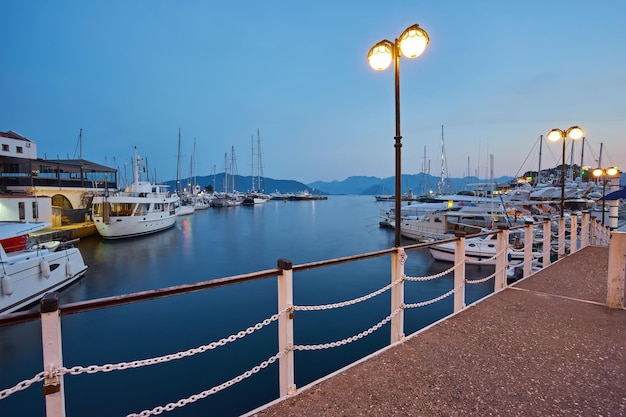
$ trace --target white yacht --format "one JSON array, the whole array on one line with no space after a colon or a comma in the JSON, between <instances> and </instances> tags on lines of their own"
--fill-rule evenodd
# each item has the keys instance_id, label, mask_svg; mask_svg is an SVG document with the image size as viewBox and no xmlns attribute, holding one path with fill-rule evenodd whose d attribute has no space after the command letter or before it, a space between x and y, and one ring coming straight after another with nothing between
<instances>
[{"instance_id":1,"label":"white yacht","mask_svg":"<svg viewBox=\"0 0 626 417\"><path fill-rule=\"evenodd\" d=\"M28 237L30 233L46 228L51 224L43 222L34 223L24 222L0 222L0 261L2 268L0 274L0 314L7 314L27 306L40 300L45 293L58 290L68 285L84 275L88 268L85 264L79 249L74 247L70 243L56 242L52 244L40 243L28 246Z\"/></svg>"},{"instance_id":2,"label":"white yacht","mask_svg":"<svg viewBox=\"0 0 626 417\"><path fill-rule=\"evenodd\" d=\"M106 239L115 239L133 237L158 232L174 226L177 218L179 207L179 197L174 193L168 191L169 185L153 184L148 181L139 181L141 159L135 152L135 157L133 173L133 183L122 192L118 192L108 195L94 197L92 207L92 218L100 235Z\"/></svg>"}]
</instances>

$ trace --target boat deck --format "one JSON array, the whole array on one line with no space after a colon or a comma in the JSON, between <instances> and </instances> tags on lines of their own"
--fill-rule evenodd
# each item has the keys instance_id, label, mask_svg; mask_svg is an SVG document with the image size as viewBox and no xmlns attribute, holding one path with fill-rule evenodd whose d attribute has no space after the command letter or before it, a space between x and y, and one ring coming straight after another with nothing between
<instances>
[{"instance_id":1,"label":"boat deck","mask_svg":"<svg viewBox=\"0 0 626 417\"><path fill-rule=\"evenodd\" d=\"M603 247L587 247L446 320L427 328L411 338L314 385L302 388L300 394L248 414L259 417L374 416L584 416L626 416L626 311L605 307L608 269L608 249Z\"/></svg>"}]
</instances>

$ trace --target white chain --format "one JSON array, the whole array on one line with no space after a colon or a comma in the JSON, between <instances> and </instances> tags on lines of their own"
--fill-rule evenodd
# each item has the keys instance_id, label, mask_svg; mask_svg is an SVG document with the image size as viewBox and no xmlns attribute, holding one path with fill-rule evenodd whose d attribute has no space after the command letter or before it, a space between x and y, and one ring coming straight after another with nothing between
<instances>
[{"instance_id":1,"label":"white chain","mask_svg":"<svg viewBox=\"0 0 626 417\"><path fill-rule=\"evenodd\" d=\"M457 290L462 287L462 284L436 298L429 300L417 303L407 304L404 305L405 308L411 308L422 307L439 301L447 297L456 292L456 290Z\"/></svg>"},{"instance_id":2,"label":"white chain","mask_svg":"<svg viewBox=\"0 0 626 417\"><path fill-rule=\"evenodd\" d=\"M283 355L283 352L280 352L260 364L230 380L212 388L173 403L169 403L164 406L160 406L156 407L151 410L145 410L140 412L139 414L135 413L128 414L127 417L146 417L163 413L165 411L172 411L176 408L184 406L205 398L246 379L273 363Z\"/></svg>"},{"instance_id":3,"label":"white chain","mask_svg":"<svg viewBox=\"0 0 626 417\"><path fill-rule=\"evenodd\" d=\"M501 271L506 268L503 267L496 271L492 274L481 279L473 280L471 280L465 279L465 283L468 284L477 284L485 282L495 277L498 272L502 272Z\"/></svg>"},{"instance_id":4,"label":"white chain","mask_svg":"<svg viewBox=\"0 0 626 417\"><path fill-rule=\"evenodd\" d=\"M422 277L410 277L405 275L404 278L409 281L425 281L437 279L442 277L454 271L459 265L455 264L454 266L440 273L428 276Z\"/></svg>"},{"instance_id":5,"label":"white chain","mask_svg":"<svg viewBox=\"0 0 626 417\"><path fill-rule=\"evenodd\" d=\"M367 330L349 338L343 339L341 340L323 344L309 345L294 345L292 350L319 350L323 349L332 348L345 345L360 339L370 334L379 329L388 322L401 311L403 307L397 309L381 321Z\"/></svg>"},{"instance_id":6,"label":"white chain","mask_svg":"<svg viewBox=\"0 0 626 417\"><path fill-rule=\"evenodd\" d=\"M94 365L85 367L81 366L75 366L70 368L60 367L53 371L53 376L60 376L65 374L78 375L82 373L86 373L91 374L99 372L108 372L116 370L122 370L157 364L192 356L206 351L211 350L242 338L260 329L278 319L281 315L285 314L286 309L246 329L216 342L196 348L192 348L185 351L153 358L128 362L123 362L116 364Z\"/></svg>"},{"instance_id":7,"label":"white chain","mask_svg":"<svg viewBox=\"0 0 626 417\"><path fill-rule=\"evenodd\" d=\"M43 371L36 374L33 378L26 380L22 381L11 388L5 389L0 391L0 400L4 399L15 393L26 389L30 387L34 383L40 382L45 380L47 372Z\"/></svg>"},{"instance_id":8,"label":"white chain","mask_svg":"<svg viewBox=\"0 0 626 417\"><path fill-rule=\"evenodd\" d=\"M343 307L355 304L367 300L384 292L397 285L403 281L404 277L399 279L376 291L372 293L366 295L355 299L337 303L313 306L294 306L294 310L299 311L318 311L337 308Z\"/></svg>"},{"instance_id":9,"label":"white chain","mask_svg":"<svg viewBox=\"0 0 626 417\"><path fill-rule=\"evenodd\" d=\"M504 248L493 256L489 258L481 260L479 260L475 261L479 264L481 264L489 262L496 259L497 257L505 252L506 248ZM470 259L466 257L465 260Z\"/></svg>"}]
</instances>

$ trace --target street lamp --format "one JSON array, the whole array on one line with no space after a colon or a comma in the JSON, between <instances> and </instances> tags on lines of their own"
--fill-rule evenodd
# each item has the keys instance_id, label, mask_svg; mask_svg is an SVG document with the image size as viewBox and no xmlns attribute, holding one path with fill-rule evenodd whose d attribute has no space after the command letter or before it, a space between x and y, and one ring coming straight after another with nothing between
<instances>
[{"instance_id":1,"label":"street lamp","mask_svg":"<svg viewBox=\"0 0 626 417\"><path fill-rule=\"evenodd\" d=\"M419 25L415 24L406 29L394 42L385 39L379 42L370 49L367 59L371 67L376 70L382 71L389 67L393 60L394 66L395 96L395 161L395 246L399 248L401 237L400 229L401 217L401 149L400 116L400 90L399 86L400 66L400 58L401 54L408 58L415 58L421 55L424 51L429 42L429 36Z\"/></svg>"},{"instance_id":2,"label":"street lamp","mask_svg":"<svg viewBox=\"0 0 626 417\"><path fill-rule=\"evenodd\" d=\"M611 167L606 169L599 168L593 169L593 176L597 178L602 177L603 182L602 187L602 225L605 226L605 203L606 189L607 179L610 177L614 177L620 173L619 169L615 167Z\"/></svg>"},{"instance_id":3,"label":"street lamp","mask_svg":"<svg viewBox=\"0 0 626 417\"><path fill-rule=\"evenodd\" d=\"M560 215L562 219L564 216L565 184L565 165L566 143L567 136L572 140L576 140L582 138L584 135L584 130L577 126L572 126L565 131L558 129L553 129L547 134L547 139L554 142L562 140L562 156L561 179L561 194Z\"/></svg>"}]
</instances>

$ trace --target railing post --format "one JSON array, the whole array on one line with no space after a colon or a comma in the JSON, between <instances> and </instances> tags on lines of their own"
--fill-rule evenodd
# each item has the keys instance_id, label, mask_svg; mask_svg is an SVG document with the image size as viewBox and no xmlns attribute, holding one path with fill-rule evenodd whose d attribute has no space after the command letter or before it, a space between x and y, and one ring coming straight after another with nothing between
<instances>
[{"instance_id":1,"label":"railing post","mask_svg":"<svg viewBox=\"0 0 626 417\"><path fill-rule=\"evenodd\" d=\"M551 240L552 236L551 227L551 221L546 219L543 223L543 231L542 254L542 268L548 267L551 263Z\"/></svg>"},{"instance_id":2,"label":"railing post","mask_svg":"<svg viewBox=\"0 0 626 417\"><path fill-rule=\"evenodd\" d=\"M66 413L65 408L63 375L54 376L53 372L63 366L62 353L61 328L59 304L59 292L52 292L44 295L40 302L43 354L43 361L44 371L49 372L44 381L43 392L45 397L46 417L65 417Z\"/></svg>"},{"instance_id":3,"label":"railing post","mask_svg":"<svg viewBox=\"0 0 626 417\"><path fill-rule=\"evenodd\" d=\"M534 233L533 232L533 221L526 221L524 228L524 256L523 277L526 278L532 274L533 254Z\"/></svg>"},{"instance_id":4,"label":"railing post","mask_svg":"<svg viewBox=\"0 0 626 417\"><path fill-rule=\"evenodd\" d=\"M570 230L570 254L571 254L575 253L578 249L578 219L577 215L573 214L571 215Z\"/></svg>"},{"instance_id":5,"label":"railing post","mask_svg":"<svg viewBox=\"0 0 626 417\"><path fill-rule=\"evenodd\" d=\"M611 237L609 248L608 277L607 288L607 306L611 308L622 309L624 306L624 294L626 274L626 233L623 232L613 231Z\"/></svg>"},{"instance_id":6,"label":"railing post","mask_svg":"<svg viewBox=\"0 0 626 417\"><path fill-rule=\"evenodd\" d=\"M494 292L506 287L507 281L507 270L509 231L507 227L502 227L497 235L497 253L504 251L503 255L496 256L495 263Z\"/></svg>"},{"instance_id":7,"label":"railing post","mask_svg":"<svg viewBox=\"0 0 626 417\"><path fill-rule=\"evenodd\" d=\"M402 281L398 284L391 287L391 314L397 310L400 309L399 313L391 318L391 338L390 343L392 344L402 340L404 337L404 310L402 307L404 303L404 264L407 258L406 253L402 247L398 247L396 251L392 255L392 270L391 283L396 282L398 279Z\"/></svg>"},{"instance_id":8,"label":"railing post","mask_svg":"<svg viewBox=\"0 0 626 417\"><path fill-rule=\"evenodd\" d=\"M558 257L559 259L565 256L565 236L566 228L565 219L564 217L560 217L558 223Z\"/></svg>"},{"instance_id":9,"label":"railing post","mask_svg":"<svg viewBox=\"0 0 626 417\"><path fill-rule=\"evenodd\" d=\"M455 313L465 308L465 233L461 232L458 232L454 235L458 238L455 244L455 259L454 282L454 286L455 290L454 295L454 311Z\"/></svg>"},{"instance_id":10,"label":"railing post","mask_svg":"<svg viewBox=\"0 0 626 417\"><path fill-rule=\"evenodd\" d=\"M581 249L586 247L589 246L590 238L590 231L589 227L590 213L589 211L583 211L582 215L581 226Z\"/></svg>"},{"instance_id":11,"label":"railing post","mask_svg":"<svg viewBox=\"0 0 626 417\"><path fill-rule=\"evenodd\" d=\"M279 352L284 353L279 359L279 379L280 397L296 394L293 341L293 321L294 317L293 302L293 278L292 261L285 259L278 259L278 266L282 271L278 278L278 312L287 310L287 314L280 316L278 320L279 336Z\"/></svg>"}]
</instances>

